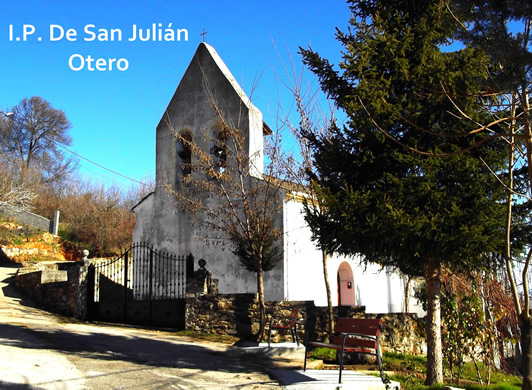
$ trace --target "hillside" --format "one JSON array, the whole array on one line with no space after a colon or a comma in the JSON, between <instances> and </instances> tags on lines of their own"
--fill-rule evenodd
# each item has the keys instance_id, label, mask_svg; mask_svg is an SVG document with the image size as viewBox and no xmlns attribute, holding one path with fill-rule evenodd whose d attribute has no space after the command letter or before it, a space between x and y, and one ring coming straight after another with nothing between
<instances>
[{"instance_id":1,"label":"hillside","mask_svg":"<svg viewBox=\"0 0 532 390\"><path fill-rule=\"evenodd\" d=\"M80 258L80 250L73 244L49 233L37 230L15 222L0 219L0 260L14 262L26 266L45 261L56 261L75 260Z\"/></svg>"}]
</instances>

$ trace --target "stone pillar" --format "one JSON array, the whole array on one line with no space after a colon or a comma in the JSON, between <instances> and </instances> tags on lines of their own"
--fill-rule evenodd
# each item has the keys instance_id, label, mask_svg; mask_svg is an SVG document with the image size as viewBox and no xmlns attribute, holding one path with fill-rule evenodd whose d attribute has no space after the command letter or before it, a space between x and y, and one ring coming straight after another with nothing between
<instances>
[{"instance_id":1,"label":"stone pillar","mask_svg":"<svg viewBox=\"0 0 532 390\"><path fill-rule=\"evenodd\" d=\"M77 281L77 287L75 293L76 304L75 311L75 317L82 320L87 320L88 316L88 293L89 285L92 281L89 280L89 268L92 264L88 258L89 252L88 250L83 250L83 258L77 262L77 266L71 267L73 280ZM70 273L69 275L69 281L70 279Z\"/></svg>"},{"instance_id":2,"label":"stone pillar","mask_svg":"<svg viewBox=\"0 0 532 390\"><path fill-rule=\"evenodd\" d=\"M56 210L54 214L54 217L52 227L52 234L57 236L58 235L59 219L60 215L60 211L58 210Z\"/></svg>"},{"instance_id":3,"label":"stone pillar","mask_svg":"<svg viewBox=\"0 0 532 390\"><path fill-rule=\"evenodd\" d=\"M197 264L201 267L198 270L194 271L192 278L187 280L186 296L191 298L206 295L216 295L218 292L218 280L212 278L212 274L205 268L206 262L204 259L200 259Z\"/></svg>"},{"instance_id":4,"label":"stone pillar","mask_svg":"<svg viewBox=\"0 0 532 390\"><path fill-rule=\"evenodd\" d=\"M88 296L87 294L90 281L88 278L89 272L89 265L85 266L79 266L79 272L78 295L77 293L78 300L78 304L76 312L76 317L83 320L87 320L88 316Z\"/></svg>"},{"instance_id":5,"label":"stone pillar","mask_svg":"<svg viewBox=\"0 0 532 390\"><path fill-rule=\"evenodd\" d=\"M82 255L83 255L82 259L80 261L81 264L79 265L88 266L91 264L91 263L89 259L88 260L89 251L86 249L82 251Z\"/></svg>"}]
</instances>

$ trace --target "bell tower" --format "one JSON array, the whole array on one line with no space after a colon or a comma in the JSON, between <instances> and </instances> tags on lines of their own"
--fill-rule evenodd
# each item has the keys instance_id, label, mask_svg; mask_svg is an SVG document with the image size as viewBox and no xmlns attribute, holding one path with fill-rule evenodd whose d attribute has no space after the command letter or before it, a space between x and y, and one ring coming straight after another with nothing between
<instances>
[{"instance_id":1,"label":"bell tower","mask_svg":"<svg viewBox=\"0 0 532 390\"><path fill-rule=\"evenodd\" d=\"M198 147L202 153L210 153L215 171L224 171L231 162L227 152L227 135L224 128L236 129L243 134L244 140L242 146L248 156L250 175L258 178L262 176L264 164L263 136L272 132L263 122L261 112L254 106L212 46L201 42L157 127L156 154L156 179L158 184L172 185L177 188L179 183L194 179L196 172L192 169L200 157L193 151Z\"/></svg>"}]
</instances>

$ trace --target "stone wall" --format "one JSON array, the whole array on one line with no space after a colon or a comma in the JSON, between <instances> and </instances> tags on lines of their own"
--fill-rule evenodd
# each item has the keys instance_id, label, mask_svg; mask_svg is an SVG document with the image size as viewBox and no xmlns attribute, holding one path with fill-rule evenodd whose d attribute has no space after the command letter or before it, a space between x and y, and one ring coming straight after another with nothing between
<instances>
[{"instance_id":1,"label":"stone wall","mask_svg":"<svg viewBox=\"0 0 532 390\"><path fill-rule=\"evenodd\" d=\"M194 277L187 281L185 328L197 332L230 335L244 339L249 339L259 330L259 310L257 294L217 294L216 282L205 269L195 271ZM44 270L16 275L15 284L18 289L50 311L60 314L83 319L87 318L88 291L87 280L89 269L87 262L64 262L57 265L58 270ZM384 351L389 351L412 354L426 354L424 322L414 314L399 314L366 315L364 307L350 306L334 307L334 318L343 317L361 318L368 317L384 317L381 344ZM313 301L270 301L266 303L267 322L266 329L268 329L270 317L289 317L293 308L298 307L298 335L300 342L310 338L314 340L325 340L327 336L327 307L315 307ZM291 341L290 333L275 330L272 335L272 342Z\"/></svg>"},{"instance_id":2,"label":"stone wall","mask_svg":"<svg viewBox=\"0 0 532 390\"><path fill-rule=\"evenodd\" d=\"M257 330L254 319L258 312L258 303L253 294L243 294L221 295L214 294L212 295L186 297L185 329L200 332L218 334L226 334L246 338L251 336L253 332Z\"/></svg>"},{"instance_id":3,"label":"stone wall","mask_svg":"<svg viewBox=\"0 0 532 390\"><path fill-rule=\"evenodd\" d=\"M425 327L425 322L415 314L400 313L384 314L365 314L365 307L353 306L333 307L334 318L344 317L353 318L383 318L383 329L380 341L383 350L392 352L412 354L415 355L422 354L426 354ZM324 341L327 337L327 307L317 307L307 306L307 318L302 321L308 328L313 327L315 332L311 335L312 340L319 340ZM312 312L308 312L309 308L312 308Z\"/></svg>"},{"instance_id":4,"label":"stone wall","mask_svg":"<svg viewBox=\"0 0 532 390\"><path fill-rule=\"evenodd\" d=\"M427 350L426 339L425 318L418 318L417 314L399 313L385 314L378 316L383 318L383 332L381 338L381 343L383 350L414 355L426 355Z\"/></svg>"},{"instance_id":5,"label":"stone wall","mask_svg":"<svg viewBox=\"0 0 532 390\"><path fill-rule=\"evenodd\" d=\"M2 245L0 248L8 258L21 261L20 258L30 257L45 257L50 255L50 251L48 249L44 249L29 247L15 247L17 246L10 247Z\"/></svg>"},{"instance_id":6,"label":"stone wall","mask_svg":"<svg viewBox=\"0 0 532 390\"><path fill-rule=\"evenodd\" d=\"M6 217L16 219L20 223L31 226L37 229L45 231L53 234L57 234L57 230L59 214L60 213L56 212L56 219L55 221L35 214L30 212L13 206L3 202L0 202L0 214Z\"/></svg>"},{"instance_id":7,"label":"stone wall","mask_svg":"<svg viewBox=\"0 0 532 390\"><path fill-rule=\"evenodd\" d=\"M186 301L186 311L185 326L187 330L210 333L231 335L245 339L250 337L259 330L259 319L258 300L256 294L233 294L229 295L207 294L188 294ZM383 350L411 354L422 354L426 353L423 321L419 320L415 314L386 314L375 316L384 318L381 345ZM289 316L293 307L298 307L298 336L300 341L306 340L308 335L314 340L322 340L326 339L327 307L316 307L313 302L308 301L276 302L266 302L266 309L268 322L271 316ZM366 317L363 307L334 307L335 318L344 317L362 318ZM272 336L272 342L291 341L291 335L287 332L273 331Z\"/></svg>"},{"instance_id":8,"label":"stone wall","mask_svg":"<svg viewBox=\"0 0 532 390\"><path fill-rule=\"evenodd\" d=\"M79 319L87 319L87 279L88 267L81 265L77 262L69 263L65 270L43 270L34 272L19 274L15 275L15 285L17 289L49 311L62 315L75 317Z\"/></svg>"}]
</instances>

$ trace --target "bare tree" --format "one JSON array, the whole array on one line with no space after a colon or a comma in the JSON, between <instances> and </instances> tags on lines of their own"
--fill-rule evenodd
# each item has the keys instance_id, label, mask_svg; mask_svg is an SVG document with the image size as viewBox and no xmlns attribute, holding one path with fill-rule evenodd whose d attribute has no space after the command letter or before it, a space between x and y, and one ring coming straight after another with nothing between
<instances>
[{"instance_id":1,"label":"bare tree","mask_svg":"<svg viewBox=\"0 0 532 390\"><path fill-rule=\"evenodd\" d=\"M30 210L34 201L36 198L36 194L23 186L15 184L6 170L2 170L0 163L0 204L6 204L20 208L18 209Z\"/></svg>"},{"instance_id":2,"label":"bare tree","mask_svg":"<svg viewBox=\"0 0 532 390\"><path fill-rule=\"evenodd\" d=\"M82 249L89 249L93 255L101 256L114 255L119 253L131 244L132 233L135 223L135 218L130 209L134 199L140 199L142 194L141 190L135 195L134 187L125 192L118 186L105 187L104 185L90 182L89 180L79 178L72 181L68 189L60 195L51 195L45 199L39 199L37 206L44 210L61 209L61 219L60 234L63 238L84 246Z\"/></svg>"},{"instance_id":3,"label":"bare tree","mask_svg":"<svg viewBox=\"0 0 532 390\"><path fill-rule=\"evenodd\" d=\"M28 186L41 184L52 185L60 183L68 177L75 167L75 160L70 157L66 157L60 147L69 145L73 142L68 133L71 125L63 111L53 108L50 103L40 97L32 97L29 99L25 98L11 110L14 114L7 118L2 119L0 123L0 150L5 156L14 180L20 185Z\"/></svg>"},{"instance_id":4,"label":"bare tree","mask_svg":"<svg viewBox=\"0 0 532 390\"><path fill-rule=\"evenodd\" d=\"M530 389L532 385L532 340L532 319L530 311L530 293L528 283L528 275L532 254L532 247L527 239L523 239L522 235L515 231L524 223L528 231L530 230L530 222L527 217L524 222L521 217L516 220L514 213L515 205L515 198L521 199L516 203L521 205L529 203L532 198L532 152L531 145L532 129L527 117L529 101L527 89L525 86L520 94L518 90L500 100L508 105L498 112L505 112L509 115L504 117L497 116L496 121L500 121L507 131L504 135L508 142L508 167L506 181L500 180L507 190L507 209L505 247L504 255L508 284L513 301L521 334L521 347L523 351L523 358L522 367L524 379L524 388ZM520 293L515 274L518 254L528 245L528 253L521 268L522 289ZM516 171L523 173L521 167L525 167L525 188L514 179ZM528 186L531 195L525 194Z\"/></svg>"},{"instance_id":5,"label":"bare tree","mask_svg":"<svg viewBox=\"0 0 532 390\"><path fill-rule=\"evenodd\" d=\"M130 187L127 190L123 195L123 202L125 207L131 209L140 202L144 198L155 190L155 180L151 175L147 175L147 176L141 179L140 182L134 184Z\"/></svg>"},{"instance_id":6,"label":"bare tree","mask_svg":"<svg viewBox=\"0 0 532 390\"><path fill-rule=\"evenodd\" d=\"M294 141L295 150L284 150L280 162L283 166L288 180L298 186L301 192L305 194L303 201L304 208L306 213L317 217L323 214L325 210L316 193L316 187L313 179L316 171L308 141L304 134L320 134L326 136L334 119L335 108L329 103L326 113L319 104L321 95L318 87L313 87L312 83L307 84L308 78L303 67L299 73L290 53L288 53L289 60L287 65L281 55L277 52L283 74L276 73L277 78L283 87L288 90L293 97L295 106L295 113L283 109L282 105L278 104L277 120L279 120L278 129L287 130ZM320 247L322 256L322 268L327 298L328 328L329 337L334 334L334 318L331 289L329 281L328 260L328 254L326 250ZM327 99L321 99L328 103ZM300 123L295 123L296 119Z\"/></svg>"},{"instance_id":7,"label":"bare tree","mask_svg":"<svg viewBox=\"0 0 532 390\"><path fill-rule=\"evenodd\" d=\"M209 98L214 115L217 119L216 134L205 134L202 140L200 134L178 133L174 129L174 135L182 146L178 153L182 160L181 169L187 177L177 188L167 183L166 188L174 195L179 205L185 209L191 217L192 223L201 228L207 237L210 233L218 234L232 244L231 250L238 258L245 269L256 274L257 291L259 300L260 324L257 339L262 341L266 320L264 290L264 273L272 270L283 257L283 253L278 241L281 235L279 220L281 213L286 182L279 179L283 175L278 164L280 149L280 139L276 134L265 143L265 158L267 162L264 172L256 165L262 156L248 153L245 146L246 136L239 114L237 118L225 116L223 103L218 102L205 81L205 92ZM173 130L171 121L167 114L166 119L168 127ZM194 161L189 157L194 154Z\"/></svg>"}]
</instances>

